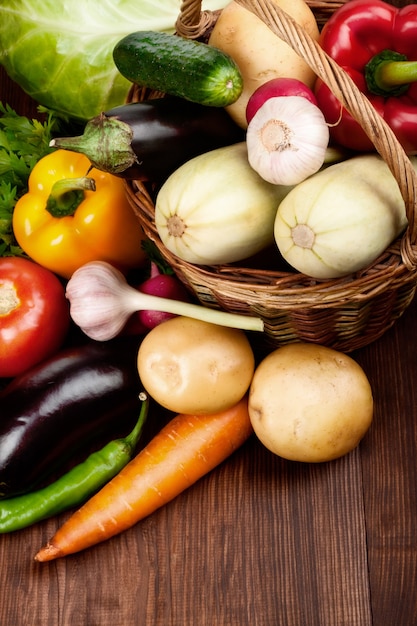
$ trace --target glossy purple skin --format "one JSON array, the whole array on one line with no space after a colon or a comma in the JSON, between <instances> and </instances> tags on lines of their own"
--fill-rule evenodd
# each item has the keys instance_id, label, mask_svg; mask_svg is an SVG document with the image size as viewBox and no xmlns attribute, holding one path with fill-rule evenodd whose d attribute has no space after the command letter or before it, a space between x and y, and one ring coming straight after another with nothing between
<instances>
[{"instance_id":1,"label":"glossy purple skin","mask_svg":"<svg viewBox=\"0 0 417 626\"><path fill-rule=\"evenodd\" d=\"M128 125L133 133L130 145L137 158L137 162L119 174L123 178L149 181L160 183L182 164L194 157L211 150L236 143L244 140L244 133L232 120L223 108L209 107L173 97L166 97L118 106L105 113L106 117L114 117Z\"/></svg>"},{"instance_id":2,"label":"glossy purple skin","mask_svg":"<svg viewBox=\"0 0 417 626\"><path fill-rule=\"evenodd\" d=\"M83 346L65 349L24 374L13 379L0 393L0 493L2 498L29 491L69 461L74 455L91 449L92 442L104 434L117 432L122 428L127 428L136 421L140 407L138 395L141 389L137 368L137 347L136 342L116 340L102 343L90 342Z\"/></svg>"}]
</instances>

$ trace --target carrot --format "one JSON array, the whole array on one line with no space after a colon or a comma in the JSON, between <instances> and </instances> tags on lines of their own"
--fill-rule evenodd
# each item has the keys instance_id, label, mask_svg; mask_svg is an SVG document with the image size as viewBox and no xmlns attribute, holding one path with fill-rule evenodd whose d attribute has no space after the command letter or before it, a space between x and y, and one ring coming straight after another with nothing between
<instances>
[{"instance_id":1,"label":"carrot","mask_svg":"<svg viewBox=\"0 0 417 626\"><path fill-rule=\"evenodd\" d=\"M173 418L119 473L69 518L57 531L53 537L35 556L35 560L42 562L62 557L85 549L108 539L126 530L170 501L222 462L247 440L253 432L248 413L248 399L246 395L239 403L224 412L203 416L180 414Z\"/></svg>"}]
</instances>

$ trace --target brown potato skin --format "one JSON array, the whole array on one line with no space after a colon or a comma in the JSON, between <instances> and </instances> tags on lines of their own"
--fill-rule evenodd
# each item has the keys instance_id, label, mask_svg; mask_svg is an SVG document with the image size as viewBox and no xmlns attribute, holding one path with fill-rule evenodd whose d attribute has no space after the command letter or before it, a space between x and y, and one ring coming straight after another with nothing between
<instances>
[{"instance_id":1,"label":"brown potato skin","mask_svg":"<svg viewBox=\"0 0 417 626\"><path fill-rule=\"evenodd\" d=\"M255 367L255 359L249 340L243 331L196 320L186 317L178 316L160 324L149 332L142 341L138 354L138 371L143 385L150 396L165 408L173 412L200 415L216 413L228 409L237 403L249 389Z\"/></svg>"},{"instance_id":2,"label":"brown potato skin","mask_svg":"<svg viewBox=\"0 0 417 626\"><path fill-rule=\"evenodd\" d=\"M257 367L251 384L249 396L249 413L255 433L262 443L272 452L289 460L305 462L326 462L342 456L354 449L370 427L373 416L373 398L371 386L365 373L358 363L345 354L323 346L309 343L294 343L274 350Z\"/></svg>"}]
</instances>

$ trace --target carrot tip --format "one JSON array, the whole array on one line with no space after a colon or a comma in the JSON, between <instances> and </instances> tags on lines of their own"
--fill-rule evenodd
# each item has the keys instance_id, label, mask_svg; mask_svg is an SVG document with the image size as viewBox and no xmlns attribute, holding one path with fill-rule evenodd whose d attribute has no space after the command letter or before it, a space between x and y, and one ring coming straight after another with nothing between
<instances>
[{"instance_id":1,"label":"carrot tip","mask_svg":"<svg viewBox=\"0 0 417 626\"><path fill-rule=\"evenodd\" d=\"M35 560L39 562L43 562L50 561L59 557L61 553L60 549L52 544L49 543L42 547L39 551L35 556Z\"/></svg>"}]
</instances>

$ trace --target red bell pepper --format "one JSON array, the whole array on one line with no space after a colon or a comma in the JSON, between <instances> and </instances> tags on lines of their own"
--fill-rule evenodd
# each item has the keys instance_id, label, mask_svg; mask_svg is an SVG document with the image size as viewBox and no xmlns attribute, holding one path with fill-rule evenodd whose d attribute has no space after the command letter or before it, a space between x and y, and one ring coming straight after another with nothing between
<instances>
[{"instance_id":1,"label":"red bell pepper","mask_svg":"<svg viewBox=\"0 0 417 626\"><path fill-rule=\"evenodd\" d=\"M321 46L349 75L357 86L368 98L374 107L390 126L408 154L417 153L417 4L397 8L381 0L350 0L333 14L324 27L319 40ZM332 140L342 146L359 151L374 150L373 144L357 122L346 110L323 82L319 78L314 89L318 103L327 121L331 126L330 131Z\"/></svg>"}]
</instances>

